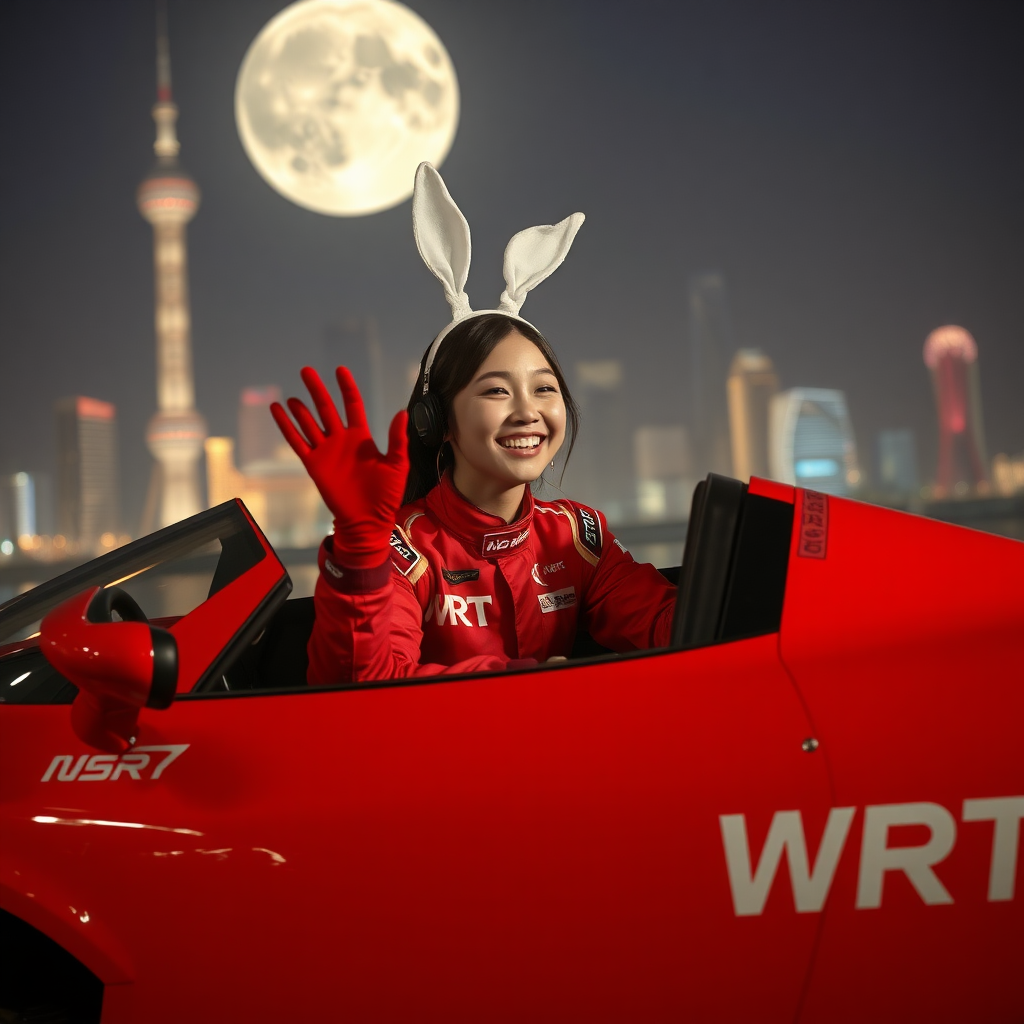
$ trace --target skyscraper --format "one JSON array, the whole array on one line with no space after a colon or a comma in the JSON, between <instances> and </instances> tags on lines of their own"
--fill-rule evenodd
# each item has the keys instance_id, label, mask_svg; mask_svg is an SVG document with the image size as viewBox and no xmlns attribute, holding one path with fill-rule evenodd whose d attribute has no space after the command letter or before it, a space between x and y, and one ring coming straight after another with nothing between
<instances>
[{"instance_id":1,"label":"skyscraper","mask_svg":"<svg viewBox=\"0 0 1024 1024\"><path fill-rule=\"evenodd\" d=\"M59 400L56 404L58 450L57 455L57 526L60 533L84 550L94 549L106 533L116 537L119 530L119 485L115 407L110 403L91 398L78 396Z\"/></svg>"},{"instance_id":2,"label":"skyscraper","mask_svg":"<svg viewBox=\"0 0 1024 1024\"><path fill-rule=\"evenodd\" d=\"M212 506L236 497L241 499L273 545L281 547L311 547L317 545L331 527L331 515L298 457L285 445L278 458L253 461L245 472L237 469L234 462L234 443L231 438L214 436L206 439L205 443L208 492Z\"/></svg>"},{"instance_id":3,"label":"skyscraper","mask_svg":"<svg viewBox=\"0 0 1024 1024\"><path fill-rule=\"evenodd\" d=\"M581 432L569 467L573 495L599 507L611 521L621 521L632 513L634 498L634 477L631 461L631 440L622 393L623 364L616 360L579 361L575 366L576 380L573 389L581 414Z\"/></svg>"},{"instance_id":4,"label":"skyscraper","mask_svg":"<svg viewBox=\"0 0 1024 1024\"><path fill-rule=\"evenodd\" d=\"M14 535L18 537L28 535L34 535L40 532L37 523L37 504L35 482L30 474L23 472L18 472L11 477L9 483L11 490L13 513L13 520L15 527Z\"/></svg>"},{"instance_id":5,"label":"skyscraper","mask_svg":"<svg viewBox=\"0 0 1024 1024\"><path fill-rule=\"evenodd\" d=\"M769 413L770 421L769 448L771 477L779 481L836 495L845 495L858 484L860 479L854 438L843 391L823 389L797 388L776 394L771 400Z\"/></svg>"},{"instance_id":6,"label":"skyscraper","mask_svg":"<svg viewBox=\"0 0 1024 1024\"><path fill-rule=\"evenodd\" d=\"M244 387L241 393L238 414L238 435L239 467L244 473L251 464L273 459L281 445L286 443L271 415L269 407L272 402L281 400L281 392L279 387L271 385L260 387ZM210 499L213 504L212 494Z\"/></svg>"},{"instance_id":7,"label":"skyscraper","mask_svg":"<svg viewBox=\"0 0 1024 1024\"><path fill-rule=\"evenodd\" d=\"M994 456L992 463L992 472L994 488L997 494L1008 496L1024 491L1024 452L1012 457L1004 453L1000 453Z\"/></svg>"},{"instance_id":8,"label":"skyscraper","mask_svg":"<svg viewBox=\"0 0 1024 1024\"><path fill-rule=\"evenodd\" d=\"M151 111L158 130L154 147L158 162L137 189L137 205L143 217L152 224L154 235L156 357L158 410L147 425L147 443L156 461L154 480L158 508L156 526L164 526L194 514L203 508L198 464L206 434L205 419L194 409L194 385L191 350L185 226L199 208L199 188L177 161L179 146L175 127L178 111L172 99L169 52L165 20L161 16L157 36L157 101Z\"/></svg>"},{"instance_id":9,"label":"skyscraper","mask_svg":"<svg viewBox=\"0 0 1024 1024\"><path fill-rule=\"evenodd\" d=\"M915 493L919 487L916 450L913 432L909 429L881 430L878 436L878 483L881 490L889 494L904 495Z\"/></svg>"},{"instance_id":10,"label":"skyscraper","mask_svg":"<svg viewBox=\"0 0 1024 1024\"><path fill-rule=\"evenodd\" d=\"M328 325L324 332L324 348L332 369L338 365L346 365L353 371L363 394L367 418L375 441L382 450L386 450L388 430L393 412L389 409L386 396L389 382L385 380L383 352L376 320L373 316L347 318ZM403 394L401 401L403 407L408 396Z\"/></svg>"},{"instance_id":11,"label":"skyscraper","mask_svg":"<svg viewBox=\"0 0 1024 1024\"><path fill-rule=\"evenodd\" d=\"M969 332L958 326L948 325L932 331L924 344L924 361L932 373L939 423L939 456L935 489L938 496L967 492L972 484L977 490L986 490L988 485L987 462L982 421L976 342Z\"/></svg>"},{"instance_id":12,"label":"skyscraper","mask_svg":"<svg viewBox=\"0 0 1024 1024\"><path fill-rule=\"evenodd\" d=\"M699 477L709 472L732 474L726 389L728 369L735 349L724 281L720 273L706 273L692 277L689 284L690 373L691 383L691 440L695 471Z\"/></svg>"},{"instance_id":13,"label":"skyscraper","mask_svg":"<svg viewBox=\"0 0 1024 1024\"><path fill-rule=\"evenodd\" d=\"M14 541L51 531L51 527L43 525L46 510L40 507L47 498L40 491L46 489L39 486L42 481L39 473L21 471L0 477L0 540Z\"/></svg>"},{"instance_id":14,"label":"skyscraper","mask_svg":"<svg viewBox=\"0 0 1024 1024\"><path fill-rule=\"evenodd\" d=\"M733 357L727 385L732 457L732 475L746 482L752 476L769 477L769 408L772 397L778 392L779 382L771 360L757 349L742 349Z\"/></svg>"},{"instance_id":15,"label":"skyscraper","mask_svg":"<svg viewBox=\"0 0 1024 1024\"><path fill-rule=\"evenodd\" d=\"M689 442L686 428L681 425L639 427L633 434L633 445L637 487L637 510L641 518L657 519L686 517L693 485L691 477Z\"/></svg>"}]
</instances>

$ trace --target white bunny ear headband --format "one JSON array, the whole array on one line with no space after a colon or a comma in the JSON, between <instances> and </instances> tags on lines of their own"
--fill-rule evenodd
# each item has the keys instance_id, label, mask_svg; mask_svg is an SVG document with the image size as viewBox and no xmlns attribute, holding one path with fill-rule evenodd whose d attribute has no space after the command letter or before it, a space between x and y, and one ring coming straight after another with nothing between
<instances>
[{"instance_id":1,"label":"white bunny ear headband","mask_svg":"<svg viewBox=\"0 0 1024 1024\"><path fill-rule=\"evenodd\" d=\"M563 262L584 219L584 214L576 212L557 224L530 227L513 236L505 249L503 270L506 285L496 309L474 311L464 290L471 262L471 243L469 225L448 191L438 171L427 161L417 167L413 196L413 232L418 250L426 265L441 283L454 318L436 337L427 355L424 369L423 394L428 393L430 369L441 343L454 326L468 318L489 313L501 313L533 327L518 314L528 293L551 274Z\"/></svg>"}]
</instances>

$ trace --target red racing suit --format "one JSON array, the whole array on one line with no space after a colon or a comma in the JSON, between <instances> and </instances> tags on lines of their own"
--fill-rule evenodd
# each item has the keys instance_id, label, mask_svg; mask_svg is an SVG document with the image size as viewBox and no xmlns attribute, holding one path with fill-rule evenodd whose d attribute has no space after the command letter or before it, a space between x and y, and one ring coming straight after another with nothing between
<instances>
[{"instance_id":1,"label":"red racing suit","mask_svg":"<svg viewBox=\"0 0 1024 1024\"><path fill-rule=\"evenodd\" d=\"M608 532L603 514L570 500L538 501L526 487L520 518L511 524L472 505L453 487L449 474L423 498L402 508L391 541L391 560L376 569L352 570L334 564L331 536L321 546L314 599L315 621L308 647L310 684L325 684L443 673L499 670L570 653L577 630L586 629L597 642L617 652L669 645L676 590L653 566L636 562Z\"/></svg>"}]
</instances>

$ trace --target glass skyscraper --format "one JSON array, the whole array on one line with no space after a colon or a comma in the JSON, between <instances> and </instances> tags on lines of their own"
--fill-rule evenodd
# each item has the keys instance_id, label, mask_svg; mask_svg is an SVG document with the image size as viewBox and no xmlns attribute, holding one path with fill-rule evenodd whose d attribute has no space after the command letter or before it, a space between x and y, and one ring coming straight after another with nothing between
<instances>
[{"instance_id":1,"label":"glass skyscraper","mask_svg":"<svg viewBox=\"0 0 1024 1024\"><path fill-rule=\"evenodd\" d=\"M120 527L120 502L115 408L113 404L88 397L77 396L59 400L56 404L58 451L57 491L59 532L84 548L93 548L109 534L107 548L112 545Z\"/></svg>"},{"instance_id":2,"label":"glass skyscraper","mask_svg":"<svg viewBox=\"0 0 1024 1024\"><path fill-rule=\"evenodd\" d=\"M770 465L772 478L780 481L835 495L847 495L860 481L854 437L843 392L837 390L802 388L794 388L776 395L770 403Z\"/></svg>"}]
</instances>

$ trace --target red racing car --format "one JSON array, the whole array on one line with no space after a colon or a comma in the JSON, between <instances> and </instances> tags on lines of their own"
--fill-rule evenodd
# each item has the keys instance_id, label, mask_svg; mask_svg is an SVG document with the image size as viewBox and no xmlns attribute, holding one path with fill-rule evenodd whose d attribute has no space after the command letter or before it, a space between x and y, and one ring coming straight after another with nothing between
<instances>
[{"instance_id":1,"label":"red racing car","mask_svg":"<svg viewBox=\"0 0 1024 1024\"><path fill-rule=\"evenodd\" d=\"M672 647L613 656L580 637L577 658L503 674L311 688L304 681L312 600L286 600L290 579L242 504L228 503L104 556L7 603L0 611L0 1019L155 1024L186 1021L647 1022L1021 1021L1024 1017L1024 883L1019 852L1024 803L1024 543L756 479L749 486L714 475L697 488L682 566Z\"/></svg>"}]
</instances>

